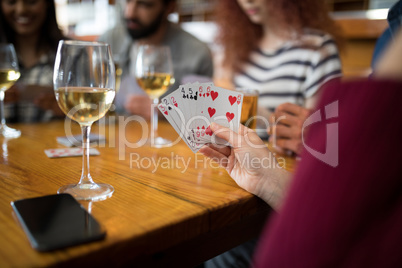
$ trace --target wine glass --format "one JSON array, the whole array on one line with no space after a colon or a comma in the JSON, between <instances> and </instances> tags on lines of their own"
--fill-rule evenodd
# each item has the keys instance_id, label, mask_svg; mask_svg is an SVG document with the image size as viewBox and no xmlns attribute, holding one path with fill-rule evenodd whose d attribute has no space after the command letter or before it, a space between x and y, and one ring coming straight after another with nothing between
<instances>
[{"instance_id":1,"label":"wine glass","mask_svg":"<svg viewBox=\"0 0 402 268\"><path fill-rule=\"evenodd\" d=\"M112 56L115 68L115 94L117 94L120 88L122 72L123 71L120 62L118 54L112 54ZM114 124L116 121L117 115L116 110L115 99L109 110L103 118L98 121L98 124L104 125L107 124Z\"/></svg>"},{"instance_id":2,"label":"wine glass","mask_svg":"<svg viewBox=\"0 0 402 268\"><path fill-rule=\"evenodd\" d=\"M135 76L138 84L148 95L152 99L151 114L151 147L156 147L158 148L172 145L171 141L158 136L157 132L158 128L158 111L157 106L159 102L159 97L166 92L174 80L172 62L170 48L167 46L141 45L138 50L135 68Z\"/></svg>"},{"instance_id":3,"label":"wine glass","mask_svg":"<svg viewBox=\"0 0 402 268\"><path fill-rule=\"evenodd\" d=\"M4 112L4 103L5 91L9 89L19 78L20 74L18 66L18 62L14 47L12 44L0 44L0 118L1 122L0 131L0 135L7 138L16 138L21 135L21 131L8 127L6 124Z\"/></svg>"},{"instance_id":4,"label":"wine glass","mask_svg":"<svg viewBox=\"0 0 402 268\"><path fill-rule=\"evenodd\" d=\"M53 80L56 99L62 111L70 118L79 123L82 131L83 164L81 177L78 184L72 184L61 187L57 193L68 193L74 196L78 200L90 200L94 201L106 199L113 194L114 188L108 184L100 184L94 183L89 170L89 136L92 123L105 115L112 104L115 96L115 68L108 43L89 42L68 40L59 42L55 63Z\"/></svg>"}]
</instances>

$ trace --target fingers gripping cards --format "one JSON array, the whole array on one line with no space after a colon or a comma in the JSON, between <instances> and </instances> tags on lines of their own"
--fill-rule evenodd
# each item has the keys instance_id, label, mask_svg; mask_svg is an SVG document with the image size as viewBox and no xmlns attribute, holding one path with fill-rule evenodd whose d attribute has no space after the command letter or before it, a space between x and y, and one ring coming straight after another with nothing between
<instances>
[{"instance_id":1,"label":"fingers gripping cards","mask_svg":"<svg viewBox=\"0 0 402 268\"><path fill-rule=\"evenodd\" d=\"M225 144L226 142L213 134L209 127L212 121L229 128L237 133L239 127L243 97L242 93L214 86L212 83L193 83L191 84L182 85L173 92L162 99L158 107L161 112L172 126L193 152L197 152L205 143Z\"/></svg>"}]
</instances>

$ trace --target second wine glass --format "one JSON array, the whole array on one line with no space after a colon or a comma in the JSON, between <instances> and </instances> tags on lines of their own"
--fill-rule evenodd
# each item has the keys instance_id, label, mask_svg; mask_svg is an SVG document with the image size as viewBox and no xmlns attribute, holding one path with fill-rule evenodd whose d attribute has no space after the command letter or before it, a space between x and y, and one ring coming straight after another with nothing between
<instances>
[{"instance_id":1,"label":"second wine glass","mask_svg":"<svg viewBox=\"0 0 402 268\"><path fill-rule=\"evenodd\" d=\"M151 147L156 147L158 148L172 145L171 141L158 136L158 112L157 105L159 102L159 97L167 91L170 86L174 82L173 67L170 49L168 46L163 46L143 45L139 47L135 67L135 76L138 84L147 94L152 99L151 114L151 126L150 143Z\"/></svg>"}]
</instances>

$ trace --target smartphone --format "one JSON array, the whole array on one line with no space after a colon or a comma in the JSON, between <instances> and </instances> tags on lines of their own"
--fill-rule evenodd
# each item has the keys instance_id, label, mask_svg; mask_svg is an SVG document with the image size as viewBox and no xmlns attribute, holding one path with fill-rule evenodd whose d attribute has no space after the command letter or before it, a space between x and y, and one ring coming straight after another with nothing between
<instances>
[{"instance_id":1,"label":"smartphone","mask_svg":"<svg viewBox=\"0 0 402 268\"><path fill-rule=\"evenodd\" d=\"M102 239L105 237L106 233L94 217L85 210L85 209L75 198L68 194L57 194L39 197L19 200L10 203L23 229L27 236L32 247L39 251L50 251Z\"/></svg>"}]
</instances>

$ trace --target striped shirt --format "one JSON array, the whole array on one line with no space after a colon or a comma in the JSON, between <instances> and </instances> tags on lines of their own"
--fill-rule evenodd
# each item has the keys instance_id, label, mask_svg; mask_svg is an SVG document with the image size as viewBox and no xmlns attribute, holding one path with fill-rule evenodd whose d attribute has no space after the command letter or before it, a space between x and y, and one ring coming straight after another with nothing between
<instances>
[{"instance_id":1,"label":"striped shirt","mask_svg":"<svg viewBox=\"0 0 402 268\"><path fill-rule=\"evenodd\" d=\"M286 43L280 48L274 51L268 51L261 48L252 51L249 60L242 65L241 72L235 73L234 80L235 87L255 88L260 92L259 101L259 106L264 107L272 111L279 105L286 102L294 103L303 106L306 98L313 96L324 83L331 79L341 76L341 64L336 44L330 35L321 32L310 30L306 30L303 36L298 41L290 41Z\"/></svg>"},{"instance_id":2,"label":"striped shirt","mask_svg":"<svg viewBox=\"0 0 402 268\"><path fill-rule=\"evenodd\" d=\"M20 67L21 76L16 83L22 85L53 86L53 72L55 57L55 52L50 51L49 53L41 56L37 64L29 68L26 68L20 64L19 69ZM18 101L18 103L5 103L5 117L8 122L28 122L49 121L53 116L52 111L45 111L36 106L33 102L33 99L25 100L27 99L21 96L22 101ZM20 96L29 95L33 94L25 91L25 87L21 86L17 88Z\"/></svg>"},{"instance_id":3,"label":"striped shirt","mask_svg":"<svg viewBox=\"0 0 402 268\"><path fill-rule=\"evenodd\" d=\"M50 52L50 53L42 55L39 60L37 64L29 68L25 68L24 66L20 66L21 76L17 83L22 83L26 85L53 86L53 73L55 57L55 52Z\"/></svg>"}]
</instances>

